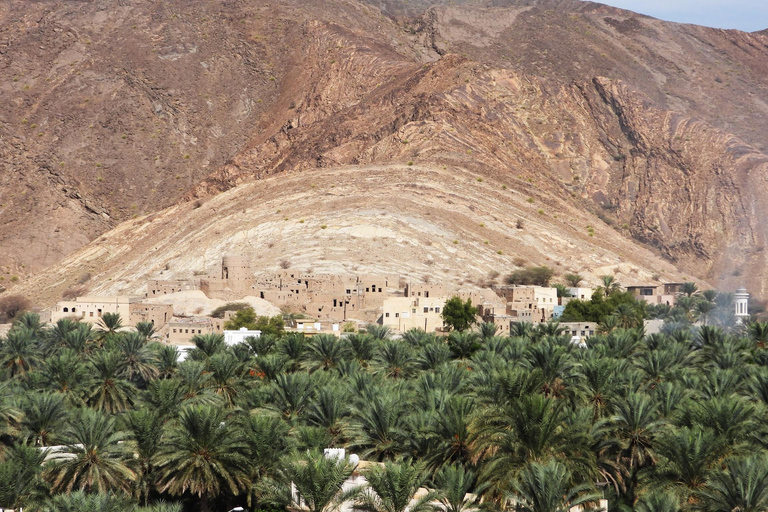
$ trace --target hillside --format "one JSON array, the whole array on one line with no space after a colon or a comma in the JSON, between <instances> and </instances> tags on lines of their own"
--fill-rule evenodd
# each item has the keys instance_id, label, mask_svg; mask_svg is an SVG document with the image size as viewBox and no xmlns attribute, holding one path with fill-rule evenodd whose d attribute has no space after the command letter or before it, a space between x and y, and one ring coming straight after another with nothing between
<instances>
[{"instance_id":1,"label":"hillside","mask_svg":"<svg viewBox=\"0 0 768 512\"><path fill-rule=\"evenodd\" d=\"M97 275L103 266L93 255L122 250L106 247L155 212L170 223L147 244L183 233L198 244L217 248L202 266L209 266L218 254L240 247L234 226L198 230L200 223L177 213L203 201L195 216L222 193L240 185L275 191L260 202L288 209L280 183L296 179L310 187L291 217L317 218L329 226L337 211L311 191L348 181L348 198L386 210L389 182L380 179L381 188L368 188L353 169L396 169L404 185L417 168L436 179L458 180L477 209L486 198L472 195L475 188L497 187L526 199L524 207L534 208L537 242L503 247L463 279L479 279L484 272L514 268L516 257L536 263L546 240L563 241L549 247L563 267L579 271L629 259L648 274L674 272L659 255L699 278L729 288L748 279L755 293L766 295L764 208L768 112L768 36L668 23L593 3L547 0L431 8L417 13L395 2L296 2L156 3L133 0L105 10L91 3L17 2L0 8L0 29L9 43L2 53L3 127L0 149L5 165L0 202L0 265L29 281L20 290L30 292L43 283L72 280L88 264ZM131 250L118 283L107 286L107 274L91 284L100 289L137 286L125 276L145 276L155 266L173 262L172 254ZM286 234L272 234L277 252L267 252L265 268L285 257L316 266L313 253ZM386 264L415 275L425 272L412 256L431 251L418 243L413 254L394 250ZM588 265L594 246L583 242L587 224L610 236L604 259ZM133 216L137 217L39 277L31 275ZM327 267L350 268L361 256L351 251L324 254ZM498 208L496 220L509 227L524 210ZM448 235L482 242L487 238L478 227ZM217 210L207 212L209 223L227 225ZM485 259L485 248L472 246L470 260ZM448 184L425 181L422 186L439 190ZM201 270L199 260L178 268ZM425 210L413 217L425 223Z\"/></svg>"},{"instance_id":2,"label":"hillside","mask_svg":"<svg viewBox=\"0 0 768 512\"><path fill-rule=\"evenodd\" d=\"M672 265L657 261L652 252L639 247L616 230L603 225L598 218L567 202L503 186L510 182L497 177L478 181L479 173L455 166L437 168L403 164L333 167L308 173L288 172L243 184L202 202L193 201L126 222L20 287L38 303L50 303L88 274L93 293L142 295L147 279L189 278L194 274L218 272L223 254L250 255L255 266L272 273L286 264L295 269L318 273L399 274L407 280L441 282L456 290L497 280L517 265L548 264L560 274L571 272L599 275L615 273L620 282L682 279ZM594 226L594 235L589 234L588 226ZM587 280L597 286L596 277Z\"/></svg>"}]
</instances>

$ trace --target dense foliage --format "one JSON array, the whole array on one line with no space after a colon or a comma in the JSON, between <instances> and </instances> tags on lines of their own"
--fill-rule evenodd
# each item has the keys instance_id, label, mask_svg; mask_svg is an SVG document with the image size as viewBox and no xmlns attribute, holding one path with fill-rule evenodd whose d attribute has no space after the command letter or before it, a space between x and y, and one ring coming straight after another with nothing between
<instances>
[{"instance_id":1,"label":"dense foliage","mask_svg":"<svg viewBox=\"0 0 768 512\"><path fill-rule=\"evenodd\" d=\"M228 348L220 335L198 335L186 361L178 362L178 349L155 342L151 325L140 324L136 331L120 328L120 317L108 316L96 327L64 319L46 328L35 315L25 314L0 343L0 367L4 373L0 398L0 506L39 510L185 510L282 509L289 503L291 481L311 512L330 512L342 497L356 500L360 510L402 512L409 503L419 512L439 502L445 511L462 512L478 506L477 496L483 496L483 507L550 512L606 496L613 510L664 511L689 510L762 511L768 507L768 333L767 324L704 326L675 323L662 333L645 336L639 329L619 329L587 339L587 349L572 345L556 324L518 325L514 336L498 336L494 325L481 324L477 331L454 331L446 338L414 329L396 340L381 326L340 338L322 334L309 338L294 333L249 338L245 344ZM354 466L322 456L325 447L344 447L364 460L386 462L366 469L372 492L344 495L338 491ZM419 486L435 490L419 501L411 501Z\"/></svg>"}]
</instances>

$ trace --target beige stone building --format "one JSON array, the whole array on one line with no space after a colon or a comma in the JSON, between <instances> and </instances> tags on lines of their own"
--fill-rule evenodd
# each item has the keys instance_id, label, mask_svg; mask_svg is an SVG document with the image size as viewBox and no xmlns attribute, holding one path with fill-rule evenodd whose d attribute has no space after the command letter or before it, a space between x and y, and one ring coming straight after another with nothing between
<instances>
[{"instance_id":1,"label":"beige stone building","mask_svg":"<svg viewBox=\"0 0 768 512\"><path fill-rule=\"evenodd\" d=\"M251 265L250 258L240 255L227 255L222 258L221 272L208 275L200 279L200 288L208 297L226 300L240 297L251 294L252 287L254 280L254 273Z\"/></svg>"},{"instance_id":2,"label":"beige stone building","mask_svg":"<svg viewBox=\"0 0 768 512\"><path fill-rule=\"evenodd\" d=\"M667 283L663 284L644 284L627 286L626 290L632 294L638 300L643 300L650 304L666 304L670 306L674 306L677 294L680 292L681 283Z\"/></svg>"},{"instance_id":3,"label":"beige stone building","mask_svg":"<svg viewBox=\"0 0 768 512\"><path fill-rule=\"evenodd\" d=\"M538 323L550 321L553 317L554 309L558 305L557 288L533 286L496 286L492 289L506 301L506 315L513 317L515 322L529 322Z\"/></svg>"},{"instance_id":4,"label":"beige stone building","mask_svg":"<svg viewBox=\"0 0 768 512\"><path fill-rule=\"evenodd\" d=\"M93 296L81 296L72 301L61 301L56 304L51 311L51 322L56 322L60 319L68 317L75 317L82 321L92 323L96 323L105 313L120 314L124 322L130 321L130 312L131 304L139 303L141 299L136 297L122 296L103 297Z\"/></svg>"},{"instance_id":5,"label":"beige stone building","mask_svg":"<svg viewBox=\"0 0 768 512\"><path fill-rule=\"evenodd\" d=\"M200 289L200 281L197 279L192 279L188 280L149 280L147 283L147 287L146 298L152 298L183 291L196 290Z\"/></svg>"},{"instance_id":6,"label":"beige stone building","mask_svg":"<svg viewBox=\"0 0 768 512\"><path fill-rule=\"evenodd\" d=\"M585 339L595 335L597 331L598 324L595 322L561 322L559 326L565 329L562 335L569 335L573 337L577 336L583 339Z\"/></svg>"},{"instance_id":7,"label":"beige stone building","mask_svg":"<svg viewBox=\"0 0 768 512\"><path fill-rule=\"evenodd\" d=\"M226 320L217 318L205 317L191 317L189 318L175 319L168 324L166 336L166 342L173 344L190 344L192 336L199 335L217 333L223 333L223 325Z\"/></svg>"},{"instance_id":8,"label":"beige stone building","mask_svg":"<svg viewBox=\"0 0 768 512\"><path fill-rule=\"evenodd\" d=\"M384 300L382 308L383 312L381 319L381 324L400 332L404 332L412 328L418 328L430 332L441 329L444 325L441 313L447 299L443 297L391 297Z\"/></svg>"},{"instance_id":9,"label":"beige stone building","mask_svg":"<svg viewBox=\"0 0 768 512\"><path fill-rule=\"evenodd\" d=\"M133 303L129 305L129 324L134 326L140 322L146 322L154 324L156 330L161 330L166 324L172 320L174 311L172 305L168 304L152 304L140 302L138 303Z\"/></svg>"},{"instance_id":10,"label":"beige stone building","mask_svg":"<svg viewBox=\"0 0 768 512\"><path fill-rule=\"evenodd\" d=\"M63 318L72 317L84 322L97 323L104 314L108 313L120 315L124 325L134 326L139 322L147 322L154 323L157 330L161 330L173 318L173 307L169 305L143 303L141 298L125 296L100 297L96 296L83 296L71 301L60 301L50 311L50 322L54 323Z\"/></svg>"}]
</instances>

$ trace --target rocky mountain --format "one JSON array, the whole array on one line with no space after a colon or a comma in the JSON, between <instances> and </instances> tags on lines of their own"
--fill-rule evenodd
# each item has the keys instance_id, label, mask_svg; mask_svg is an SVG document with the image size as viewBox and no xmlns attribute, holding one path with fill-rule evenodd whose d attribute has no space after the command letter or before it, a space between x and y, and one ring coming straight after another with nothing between
<instances>
[{"instance_id":1,"label":"rocky mountain","mask_svg":"<svg viewBox=\"0 0 768 512\"><path fill-rule=\"evenodd\" d=\"M470 2L460 7L379 1L245 2L116 0L104 2L13 1L0 6L1 189L0 194L0 265L24 278L21 292L54 295L84 274L93 275L92 288L123 292L165 266L180 272L207 269L225 251L249 252L271 269L284 259L317 268L401 268L406 275L443 274L464 281L531 262L548 262L563 271L594 272L612 268L630 280L661 274L678 279L685 273L729 288L748 279L752 290L765 297L765 196L768 93L768 36L664 22L594 3L565 0Z\"/></svg>"}]
</instances>

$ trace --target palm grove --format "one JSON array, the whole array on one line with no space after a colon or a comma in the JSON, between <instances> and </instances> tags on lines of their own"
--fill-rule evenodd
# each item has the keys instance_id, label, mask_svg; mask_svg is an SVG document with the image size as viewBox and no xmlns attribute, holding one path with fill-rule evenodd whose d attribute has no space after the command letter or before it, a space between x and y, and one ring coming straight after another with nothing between
<instances>
[{"instance_id":1,"label":"palm grove","mask_svg":"<svg viewBox=\"0 0 768 512\"><path fill-rule=\"evenodd\" d=\"M156 343L151 325L139 324L136 330L121 329L119 316L106 314L97 327L67 319L45 327L34 314L22 314L0 345L3 385L0 397L0 507L53 511L116 510L156 511L253 509L282 510L291 503L291 483L310 512L330 512L343 500L354 500L357 509L383 512L439 510L459 512L474 508L553 512L606 497L612 510L666 511L760 511L768 508L768 325L758 323L736 328L693 324L691 311L659 311L671 319L663 333L648 335L609 319L604 333L587 339L587 349L573 345L558 324L518 324L511 336L499 336L493 324L452 331L446 337L413 329L397 339L378 325L342 338L321 334L308 338L296 333L266 334L233 347L225 346L222 335L198 335L184 363L175 347ZM342 447L373 463L365 471L370 491L340 493L341 484L354 470L347 458L339 461L322 456L326 447ZM620 289L592 299L603 304ZM431 490L414 499L418 488Z\"/></svg>"}]
</instances>

